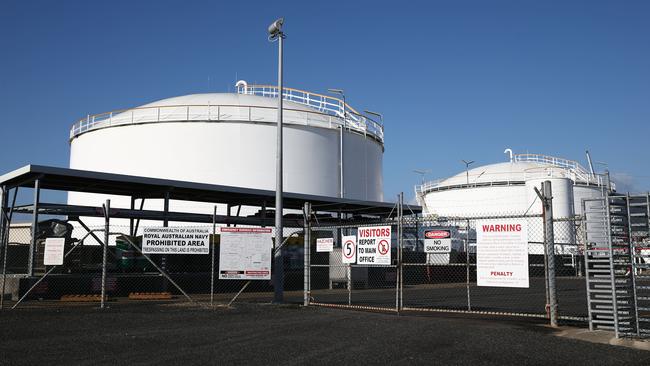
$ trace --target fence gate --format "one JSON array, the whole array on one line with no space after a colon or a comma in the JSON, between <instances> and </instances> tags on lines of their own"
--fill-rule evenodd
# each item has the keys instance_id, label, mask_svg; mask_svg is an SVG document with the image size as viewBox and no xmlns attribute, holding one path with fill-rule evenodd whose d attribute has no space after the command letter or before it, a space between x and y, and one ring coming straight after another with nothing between
<instances>
[{"instance_id":1,"label":"fence gate","mask_svg":"<svg viewBox=\"0 0 650 366\"><path fill-rule=\"evenodd\" d=\"M615 331L616 336L650 336L650 267L647 262L650 253L648 252L650 233L650 196L630 196L615 195L604 198L583 200L586 226L585 235L585 257L590 329L599 329Z\"/></svg>"}]
</instances>

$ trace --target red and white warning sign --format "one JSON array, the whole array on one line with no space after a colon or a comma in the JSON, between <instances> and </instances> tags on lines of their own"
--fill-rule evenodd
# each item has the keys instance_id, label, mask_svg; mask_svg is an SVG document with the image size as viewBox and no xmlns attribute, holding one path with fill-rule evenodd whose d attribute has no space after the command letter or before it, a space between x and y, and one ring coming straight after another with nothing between
<instances>
[{"instance_id":1,"label":"red and white warning sign","mask_svg":"<svg viewBox=\"0 0 650 366\"><path fill-rule=\"evenodd\" d=\"M357 240L356 236L342 236L342 263L352 264L356 263L357 249Z\"/></svg>"},{"instance_id":2,"label":"red and white warning sign","mask_svg":"<svg viewBox=\"0 0 650 366\"><path fill-rule=\"evenodd\" d=\"M483 220L477 222L477 286L529 288L528 246L527 221L520 219L513 219L501 220Z\"/></svg>"},{"instance_id":3,"label":"red and white warning sign","mask_svg":"<svg viewBox=\"0 0 650 366\"><path fill-rule=\"evenodd\" d=\"M360 264L387 265L391 264L391 226L379 226L377 227L361 227L358 229L357 242L357 263Z\"/></svg>"},{"instance_id":4,"label":"red and white warning sign","mask_svg":"<svg viewBox=\"0 0 650 366\"><path fill-rule=\"evenodd\" d=\"M446 254L451 252L451 247L452 243L451 236L451 231L449 230L435 229L437 230L429 230L425 231L424 248L424 253L437 254Z\"/></svg>"}]
</instances>

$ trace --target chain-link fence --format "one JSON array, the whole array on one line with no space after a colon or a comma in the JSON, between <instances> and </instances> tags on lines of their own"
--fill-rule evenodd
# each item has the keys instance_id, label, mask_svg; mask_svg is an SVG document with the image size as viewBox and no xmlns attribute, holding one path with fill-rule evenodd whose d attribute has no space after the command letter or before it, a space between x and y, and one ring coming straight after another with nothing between
<instances>
[{"instance_id":1,"label":"chain-link fence","mask_svg":"<svg viewBox=\"0 0 650 366\"><path fill-rule=\"evenodd\" d=\"M351 226L341 226L313 227L311 237L310 294L310 303L328 306L347 306L356 308L386 310L392 311L396 308L398 297L398 265L397 223L393 222L374 223ZM358 237L360 227L389 227L391 232L390 243L387 247L389 251L389 263L383 265L344 263L344 253L343 238L350 236ZM334 244L331 251L319 251L317 244L318 238L334 238ZM359 259L362 253L357 253Z\"/></svg>"},{"instance_id":2,"label":"chain-link fence","mask_svg":"<svg viewBox=\"0 0 650 366\"><path fill-rule=\"evenodd\" d=\"M397 311L462 312L539 317L548 317L549 291L546 267L548 258L545 254L545 223L541 215L505 215L469 218L407 217L398 222L393 221L371 224L376 227L391 227L390 263L385 265L345 264L345 236L358 236L360 228L371 225L327 227L314 227L312 231L310 277L310 302L316 305ZM524 256L521 260L526 269L526 279L515 287L480 284L477 280L477 226L503 221L522 223L526 229ZM584 320L587 315L586 293L582 265L582 247L576 236L581 227L581 220L574 218L555 219L553 226L555 237L554 253L555 271L554 282L561 319ZM327 237L334 238L334 246L331 251L318 252L316 240ZM442 238L446 241L435 242L435 238Z\"/></svg>"},{"instance_id":3,"label":"chain-link fence","mask_svg":"<svg viewBox=\"0 0 650 366\"><path fill-rule=\"evenodd\" d=\"M325 226L315 224L311 228L308 254L304 252L305 238L302 228L285 229L281 249L284 266L285 301L301 303L306 295L309 304L389 311L463 312L541 317L548 316L549 293L546 267L544 218L538 215L496 215L486 217L452 218L404 216L400 219ZM8 232L8 245L2 253L3 265L4 307L22 306L76 302L100 303L103 290L107 306L118 306L122 303L154 301L222 305L237 301L271 302L273 298L272 280L219 279L221 234L218 226L201 224L190 226L208 231L210 250L203 254L145 254L142 250L142 227L137 230L138 235L131 235L132 226L110 225L108 246L104 246L105 226L84 227L54 220L39 223L37 240L32 244L31 225L10 225ZM525 250L526 281L513 287L479 284L477 245L480 226L503 220L524 223L526 228ZM588 315L583 264L582 220L578 218L554 219L554 282L560 318L582 320ZM382 264L365 261L362 246L362 229L386 230L386 245L365 250L384 251ZM62 236L65 242L63 265L52 266L44 265L45 237ZM427 247L430 237L435 238L436 233L445 233L449 245L441 250ZM346 260L345 240L350 237L358 239L358 251L354 260ZM321 250L318 239L333 238L332 249ZM35 254L31 266L29 252L33 245ZM273 239L274 228L269 228L269 241Z\"/></svg>"},{"instance_id":4,"label":"chain-link fence","mask_svg":"<svg viewBox=\"0 0 650 366\"><path fill-rule=\"evenodd\" d=\"M104 292L104 306L118 306L123 303L168 302L181 302L205 305L228 305L235 301L270 302L273 298L273 289L270 274L255 280L235 279L224 279L219 277L220 260L221 226L208 225L182 226L208 233L209 250L199 254L150 254L143 251L141 227L137 235L130 235L131 226L109 225L108 245L104 247L106 233L105 226L82 226L77 223L57 220L48 220L38 224L35 243L32 242L32 229L30 224L15 224L8 227L8 245L0 251L2 279L2 306L7 307L77 303L101 304ZM284 281L287 301L302 302L303 292L303 249L302 229L284 229L285 239L280 248L284 262ZM61 265L45 265L46 238L59 238L63 244L63 259ZM269 258L273 257L274 228L264 230L268 237ZM33 245L34 256L31 265L29 253Z\"/></svg>"}]
</instances>

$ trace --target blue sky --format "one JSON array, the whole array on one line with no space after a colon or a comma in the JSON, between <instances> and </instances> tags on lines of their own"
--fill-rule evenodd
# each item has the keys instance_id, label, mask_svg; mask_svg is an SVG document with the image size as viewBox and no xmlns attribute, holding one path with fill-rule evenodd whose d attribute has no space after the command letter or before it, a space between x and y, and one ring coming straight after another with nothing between
<instances>
[{"instance_id":1,"label":"blue sky","mask_svg":"<svg viewBox=\"0 0 650 366\"><path fill-rule=\"evenodd\" d=\"M637 191L650 190L650 124L650 1L452 1L393 2L236 1L25 1L3 0L0 4L0 114L2 144L0 167L2 173L29 163L67 166L69 157L68 134L71 123L88 114L135 106L154 100L191 93L232 91L236 79L273 84L276 79L276 46L266 40L266 26L278 16L286 17L285 86L321 92L331 88L344 88L351 106L379 111L385 115L386 147L384 158L385 197L391 201L400 190L410 197L419 178L412 169L432 169L429 178L449 176L464 169L460 159L475 160L479 165L506 160L503 149L560 156L585 162L584 151L589 148L595 161L605 161L620 186Z\"/></svg>"}]
</instances>

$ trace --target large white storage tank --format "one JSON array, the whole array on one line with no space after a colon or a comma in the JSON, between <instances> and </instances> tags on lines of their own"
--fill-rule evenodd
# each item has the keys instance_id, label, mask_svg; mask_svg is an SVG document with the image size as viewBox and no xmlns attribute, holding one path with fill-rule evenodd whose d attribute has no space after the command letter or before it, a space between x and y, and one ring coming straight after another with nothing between
<instances>
[{"instance_id":1,"label":"large white storage tank","mask_svg":"<svg viewBox=\"0 0 650 366\"><path fill-rule=\"evenodd\" d=\"M606 192L613 190L614 185L605 176L593 173L574 161L550 156L535 154L511 154L509 161L477 167L448 178L431 181L415 187L416 196L423 209L425 214L452 217L507 216L505 215L541 214L541 204L533 188L540 187L542 181L549 180L552 182L554 218L571 218L582 213L582 199L600 197ZM556 243L575 243L576 238L575 227L571 221L555 223L555 235ZM540 228L528 231L532 250L537 243L542 241L544 231ZM540 252L544 249L540 244L538 248Z\"/></svg>"},{"instance_id":2,"label":"large white storage tank","mask_svg":"<svg viewBox=\"0 0 650 366\"><path fill-rule=\"evenodd\" d=\"M70 133L70 168L167 179L271 190L275 190L277 98L277 87L250 85L240 80L236 93L195 94L161 100L135 108L89 116L74 124ZM384 148L382 125L358 113L339 99L286 87L284 91L284 191L334 197L376 201L383 201L382 161ZM130 198L71 192L68 197L68 204L98 206L107 198L111 198L113 207L130 207ZM212 213L213 205L194 202L170 201L170 210L177 211ZM145 202L145 209L162 209L162 200ZM250 208L239 213L244 215L257 209ZM219 207L219 213L225 213L225 207Z\"/></svg>"},{"instance_id":3,"label":"large white storage tank","mask_svg":"<svg viewBox=\"0 0 650 366\"><path fill-rule=\"evenodd\" d=\"M539 204L531 205L535 197L533 186L539 187L543 180L558 180L553 184L555 217L570 216L582 213L581 203L583 198L600 197L604 192L614 189L615 185L607 180L603 175L593 173L582 167L578 162L561 158L536 154L515 154L510 157L509 161L477 167L450 177L431 181L415 187L416 197L426 213L451 217L473 217L480 216L529 213L541 210Z\"/></svg>"}]
</instances>

